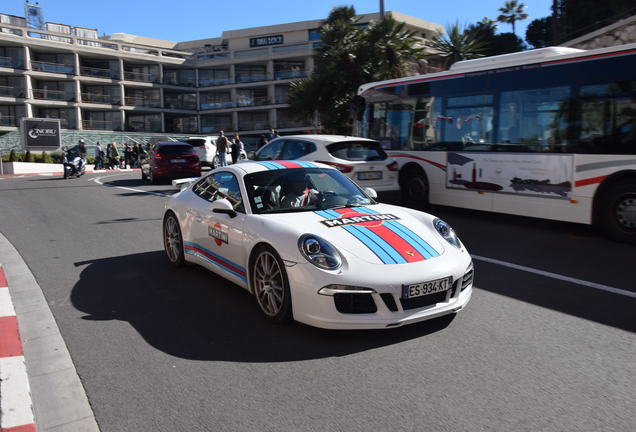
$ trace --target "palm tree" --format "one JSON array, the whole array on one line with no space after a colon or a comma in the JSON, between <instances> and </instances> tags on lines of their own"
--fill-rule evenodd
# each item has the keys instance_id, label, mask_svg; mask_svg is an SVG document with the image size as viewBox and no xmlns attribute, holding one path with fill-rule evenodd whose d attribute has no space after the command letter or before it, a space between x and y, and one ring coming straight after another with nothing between
<instances>
[{"instance_id":1,"label":"palm tree","mask_svg":"<svg viewBox=\"0 0 636 432\"><path fill-rule=\"evenodd\" d=\"M503 7L499 8L500 14L497 19L498 22L507 23L511 24L512 26L513 33L516 34L515 27L515 22L521 20L526 19L530 16L524 12L526 6L522 3L518 3L517 0L510 0L506 1Z\"/></svg>"},{"instance_id":2,"label":"palm tree","mask_svg":"<svg viewBox=\"0 0 636 432\"><path fill-rule=\"evenodd\" d=\"M437 36L433 38L429 45L435 52L433 55L443 57L447 68L457 61L472 59L484 56L488 45L480 38L478 33L469 29L462 29L457 22L455 24L447 26L445 35L440 32Z\"/></svg>"}]
</instances>

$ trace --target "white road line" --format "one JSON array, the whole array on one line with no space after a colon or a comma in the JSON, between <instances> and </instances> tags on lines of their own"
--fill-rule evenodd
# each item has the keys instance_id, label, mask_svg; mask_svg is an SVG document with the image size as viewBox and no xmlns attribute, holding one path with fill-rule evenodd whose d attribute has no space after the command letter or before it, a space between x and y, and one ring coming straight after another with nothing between
<instances>
[{"instance_id":1,"label":"white road line","mask_svg":"<svg viewBox=\"0 0 636 432\"><path fill-rule=\"evenodd\" d=\"M471 255L474 260L476 260L503 266L514 269L527 272L532 273L551 278L596 289L603 291L634 298L636 298L636 292L634 292L596 283L583 280L554 273L532 268L495 259L475 255Z\"/></svg>"},{"instance_id":2,"label":"white road line","mask_svg":"<svg viewBox=\"0 0 636 432\"><path fill-rule=\"evenodd\" d=\"M167 197L171 195L157 192L148 191L140 189L112 185L102 182L102 179L118 176L120 174L113 174L115 175L104 176L93 178L88 181L93 181L100 185L108 187L112 187L124 190L153 195L158 196Z\"/></svg>"}]
</instances>

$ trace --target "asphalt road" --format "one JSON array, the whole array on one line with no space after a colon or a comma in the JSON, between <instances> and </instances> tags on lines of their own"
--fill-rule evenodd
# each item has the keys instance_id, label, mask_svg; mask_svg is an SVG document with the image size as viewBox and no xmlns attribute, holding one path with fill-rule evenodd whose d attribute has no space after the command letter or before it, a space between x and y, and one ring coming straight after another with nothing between
<instances>
[{"instance_id":1,"label":"asphalt road","mask_svg":"<svg viewBox=\"0 0 636 432\"><path fill-rule=\"evenodd\" d=\"M0 230L20 252L40 284L60 328L103 432L146 431L479 431L636 431L636 298L475 259L476 287L469 307L456 316L386 331L325 331L298 324L282 326L270 324L260 314L254 299L245 291L200 268L172 269L163 256L161 236L162 194L174 192L170 185L150 186L138 180L139 174L106 174L104 186L90 180L105 174L67 180L45 177L0 180ZM633 292L636 247L608 241L585 226L437 207L432 211L452 224L472 254Z\"/></svg>"}]
</instances>

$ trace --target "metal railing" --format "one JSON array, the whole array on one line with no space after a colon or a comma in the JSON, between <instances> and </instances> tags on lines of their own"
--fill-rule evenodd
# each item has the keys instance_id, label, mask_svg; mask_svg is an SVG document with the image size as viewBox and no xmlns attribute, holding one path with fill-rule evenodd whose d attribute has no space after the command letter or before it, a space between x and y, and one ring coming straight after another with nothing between
<instances>
[{"instance_id":1,"label":"metal railing","mask_svg":"<svg viewBox=\"0 0 636 432\"><path fill-rule=\"evenodd\" d=\"M32 70L37 71L70 74L74 74L74 66L70 65L55 63L32 60L31 63Z\"/></svg>"},{"instance_id":2,"label":"metal railing","mask_svg":"<svg viewBox=\"0 0 636 432\"><path fill-rule=\"evenodd\" d=\"M239 97L237 104L238 107L261 106L266 105L270 105L272 100L268 97L261 97L245 98L241 98Z\"/></svg>"},{"instance_id":3,"label":"metal railing","mask_svg":"<svg viewBox=\"0 0 636 432\"><path fill-rule=\"evenodd\" d=\"M24 88L9 86L0 86L0 96L10 97L23 98L25 97Z\"/></svg>"},{"instance_id":4,"label":"metal railing","mask_svg":"<svg viewBox=\"0 0 636 432\"><path fill-rule=\"evenodd\" d=\"M35 99L53 100L68 101L72 101L75 99L74 96L70 96L69 92L57 90L41 89L34 88L32 91L32 97Z\"/></svg>"},{"instance_id":5,"label":"metal railing","mask_svg":"<svg viewBox=\"0 0 636 432\"><path fill-rule=\"evenodd\" d=\"M189 110L197 110L196 103L195 103L173 102L164 100L164 108L167 109Z\"/></svg>"},{"instance_id":6,"label":"metal railing","mask_svg":"<svg viewBox=\"0 0 636 432\"><path fill-rule=\"evenodd\" d=\"M232 82L230 78L224 78L220 79L199 79L199 87L217 86L222 85L231 84Z\"/></svg>"},{"instance_id":7,"label":"metal railing","mask_svg":"<svg viewBox=\"0 0 636 432\"><path fill-rule=\"evenodd\" d=\"M10 57L6 57L0 56L0 67L15 68L22 68L24 64L17 59L15 59Z\"/></svg>"},{"instance_id":8,"label":"metal railing","mask_svg":"<svg viewBox=\"0 0 636 432\"><path fill-rule=\"evenodd\" d=\"M267 74L253 74L247 75L237 74L236 77L236 83L256 82L261 81L267 81L271 80L271 77Z\"/></svg>"},{"instance_id":9,"label":"metal railing","mask_svg":"<svg viewBox=\"0 0 636 432\"><path fill-rule=\"evenodd\" d=\"M293 71L291 70L289 71L279 71L274 73L274 79L278 80L281 79L291 79L305 77L309 75L310 71L304 70L297 70Z\"/></svg>"},{"instance_id":10,"label":"metal railing","mask_svg":"<svg viewBox=\"0 0 636 432\"><path fill-rule=\"evenodd\" d=\"M159 82L158 75L149 73L129 71L124 71L124 79L130 81L151 82L155 83Z\"/></svg>"},{"instance_id":11,"label":"metal railing","mask_svg":"<svg viewBox=\"0 0 636 432\"><path fill-rule=\"evenodd\" d=\"M80 66L80 75L94 77L110 79L119 79L119 74L115 71L110 69L96 68L98 67Z\"/></svg>"},{"instance_id":12,"label":"metal railing","mask_svg":"<svg viewBox=\"0 0 636 432\"><path fill-rule=\"evenodd\" d=\"M85 103L105 104L112 105L119 105L120 99L110 94L83 93L80 95L82 96L81 101Z\"/></svg>"},{"instance_id":13,"label":"metal railing","mask_svg":"<svg viewBox=\"0 0 636 432\"><path fill-rule=\"evenodd\" d=\"M217 109L223 109L232 108L236 106L236 103L231 101L226 101L222 102L211 102L201 103L200 105L200 109L202 110Z\"/></svg>"},{"instance_id":14,"label":"metal railing","mask_svg":"<svg viewBox=\"0 0 636 432\"><path fill-rule=\"evenodd\" d=\"M14 116L8 116L1 114L0 115L0 126L7 126L9 127L18 126L18 118Z\"/></svg>"},{"instance_id":15,"label":"metal railing","mask_svg":"<svg viewBox=\"0 0 636 432\"><path fill-rule=\"evenodd\" d=\"M161 108L161 100L157 98L151 98L140 96L142 97L132 96L125 96L125 105L130 106L134 106L154 108Z\"/></svg>"},{"instance_id":16,"label":"metal railing","mask_svg":"<svg viewBox=\"0 0 636 432\"><path fill-rule=\"evenodd\" d=\"M239 119L238 129L241 131L250 130L257 130L268 129L270 125L268 121L242 121Z\"/></svg>"},{"instance_id":17,"label":"metal railing","mask_svg":"<svg viewBox=\"0 0 636 432\"><path fill-rule=\"evenodd\" d=\"M201 126L200 131L201 129L201 133L215 133L221 130L232 130L233 128L231 123L219 123L214 126Z\"/></svg>"}]
</instances>

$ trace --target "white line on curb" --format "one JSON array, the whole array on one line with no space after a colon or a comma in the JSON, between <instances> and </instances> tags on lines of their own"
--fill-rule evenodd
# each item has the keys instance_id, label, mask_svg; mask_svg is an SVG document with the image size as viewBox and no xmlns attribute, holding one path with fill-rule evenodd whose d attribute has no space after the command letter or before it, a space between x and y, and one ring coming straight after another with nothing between
<instances>
[{"instance_id":1,"label":"white line on curb","mask_svg":"<svg viewBox=\"0 0 636 432\"><path fill-rule=\"evenodd\" d=\"M31 395L24 356L17 356L13 357L0 358L0 394L2 394L1 405L2 416L0 425L2 429L24 425L33 424L34 420L32 409Z\"/></svg>"},{"instance_id":2,"label":"white line on curb","mask_svg":"<svg viewBox=\"0 0 636 432\"><path fill-rule=\"evenodd\" d=\"M547 277L563 281L585 286L603 291L634 298L636 298L636 292L634 292L596 283L583 280L537 269L486 257L475 255L471 255L473 259L498 265Z\"/></svg>"}]
</instances>

